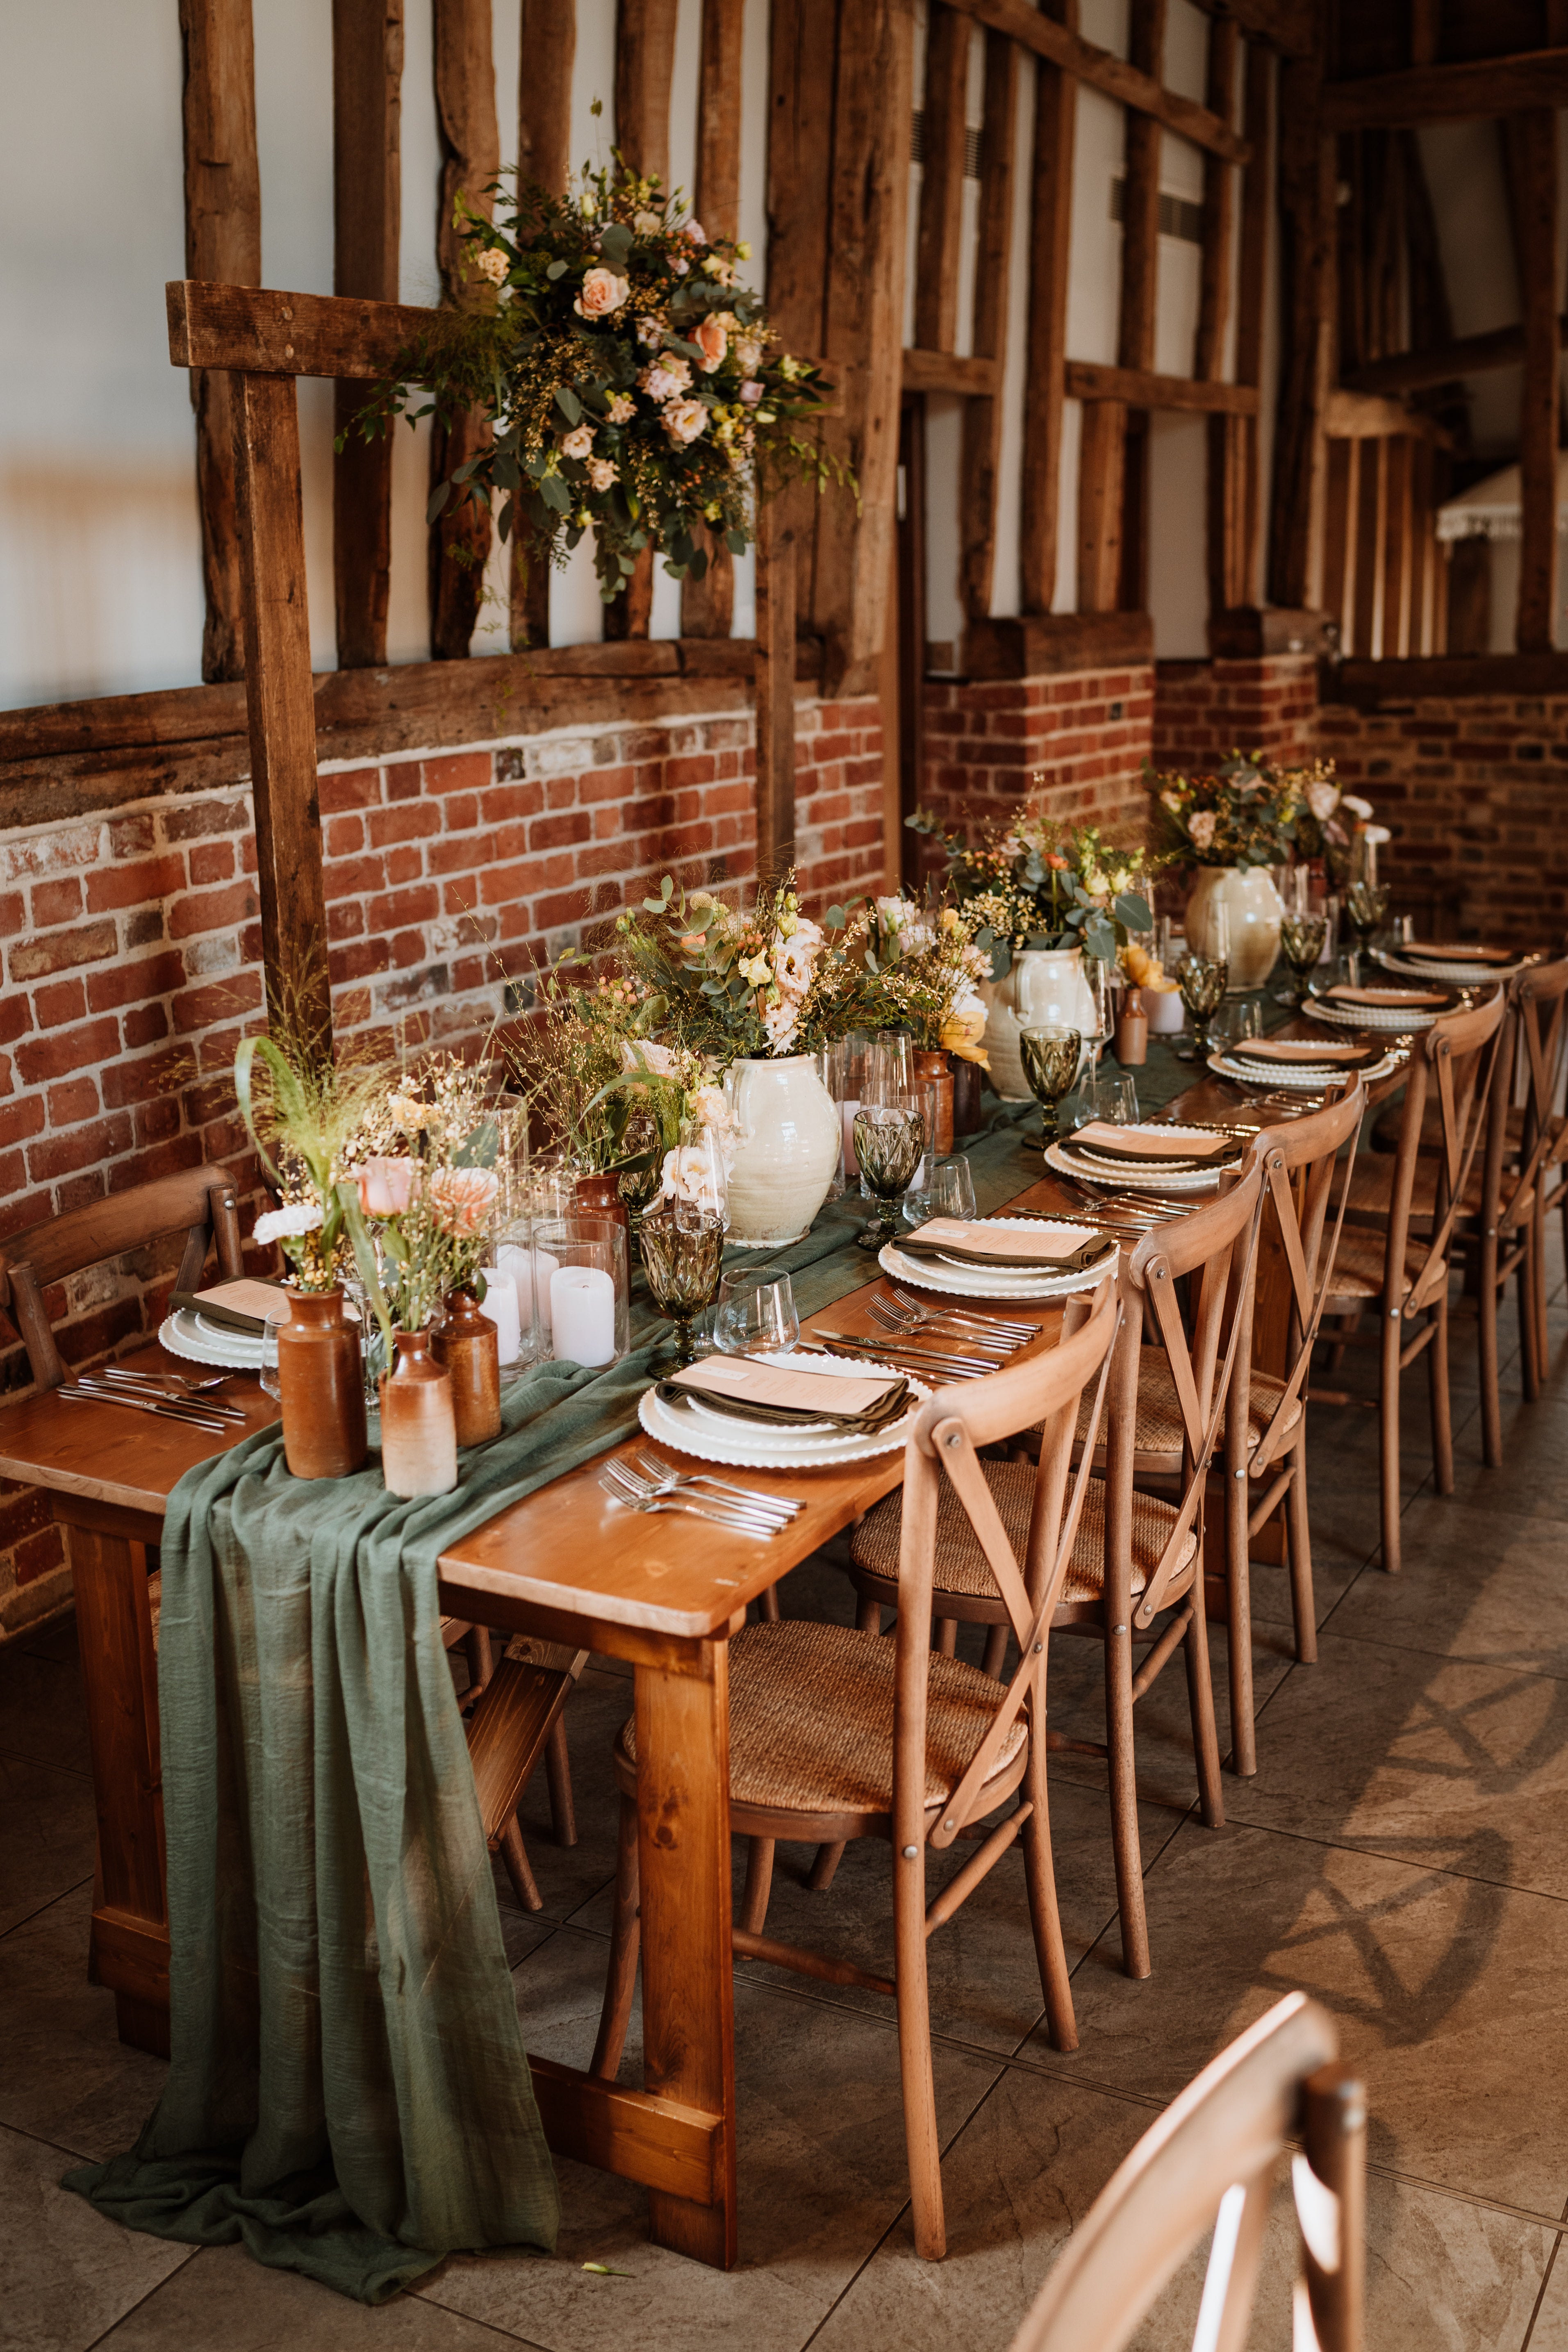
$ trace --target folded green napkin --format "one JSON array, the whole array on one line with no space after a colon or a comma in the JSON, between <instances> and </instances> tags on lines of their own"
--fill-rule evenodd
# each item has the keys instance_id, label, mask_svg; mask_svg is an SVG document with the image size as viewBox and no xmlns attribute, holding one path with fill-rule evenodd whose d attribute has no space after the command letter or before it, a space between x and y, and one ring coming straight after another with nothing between
<instances>
[{"instance_id":1,"label":"folded green napkin","mask_svg":"<svg viewBox=\"0 0 1568 2352\"><path fill-rule=\"evenodd\" d=\"M1086 1233L1081 1242L1069 1248L1043 1242L1037 1254L1022 1255L1012 1249L994 1248L924 1239L919 1228L895 1244L901 1254L921 1260L945 1260L994 1271L1058 1274L1083 1270L1096 1263L1117 1246L1112 1236L1101 1232Z\"/></svg>"},{"instance_id":2,"label":"folded green napkin","mask_svg":"<svg viewBox=\"0 0 1568 2352\"><path fill-rule=\"evenodd\" d=\"M1167 1154L1156 1159L1147 1150L1122 1150L1096 1142L1091 1148L1080 1145L1075 1138L1063 1139L1061 1148L1068 1157L1119 1164L1133 1169L1142 1169L1156 1176L1163 1171L1177 1170L1183 1172L1216 1170L1233 1165L1244 1156L1242 1139L1233 1139L1218 1149L1199 1154L1184 1153L1177 1145Z\"/></svg>"},{"instance_id":3,"label":"folded green napkin","mask_svg":"<svg viewBox=\"0 0 1568 2352\"><path fill-rule=\"evenodd\" d=\"M900 1420L908 1410L910 1399L908 1381L900 1379L889 1387L873 1406L859 1413L845 1413L821 1409L764 1404L667 1381L657 1383L656 1394L668 1405L685 1399L745 1422L784 1427L828 1424L841 1432L864 1431L872 1434Z\"/></svg>"}]
</instances>

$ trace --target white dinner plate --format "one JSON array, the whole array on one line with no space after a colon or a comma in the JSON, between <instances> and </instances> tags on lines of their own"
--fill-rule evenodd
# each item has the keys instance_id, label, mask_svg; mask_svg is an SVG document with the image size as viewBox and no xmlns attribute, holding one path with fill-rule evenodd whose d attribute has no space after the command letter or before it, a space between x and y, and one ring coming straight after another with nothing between
<instances>
[{"instance_id":1,"label":"white dinner plate","mask_svg":"<svg viewBox=\"0 0 1568 2352\"><path fill-rule=\"evenodd\" d=\"M1492 982L1506 982L1541 959L1535 956L1523 956L1509 965L1480 965L1471 961L1449 963L1402 959L1395 950L1373 950L1375 960L1388 971L1401 980L1437 982L1473 989Z\"/></svg>"},{"instance_id":2,"label":"white dinner plate","mask_svg":"<svg viewBox=\"0 0 1568 2352\"><path fill-rule=\"evenodd\" d=\"M952 1261L932 1261L908 1254L895 1242L884 1244L879 1254L879 1263L889 1276L937 1294L1017 1301L1043 1301L1094 1287L1114 1263L1109 1255L1095 1265L1053 1276L1005 1268L975 1267ZM1060 1224L1060 1219L1007 1219L1004 1222L1037 1231L1048 1231Z\"/></svg>"},{"instance_id":3,"label":"white dinner plate","mask_svg":"<svg viewBox=\"0 0 1568 2352\"><path fill-rule=\"evenodd\" d=\"M1266 1073L1262 1065L1246 1065L1233 1060L1218 1048L1208 1056L1208 1066L1220 1076L1264 1092L1291 1091L1321 1092L1329 1082L1359 1075L1368 1085L1388 1076L1399 1066L1399 1055L1392 1051L1357 1073L1346 1070L1342 1065L1330 1064L1314 1065L1305 1064L1270 1066Z\"/></svg>"},{"instance_id":4,"label":"white dinner plate","mask_svg":"<svg viewBox=\"0 0 1568 2352\"><path fill-rule=\"evenodd\" d=\"M1438 1012L1412 1007L1387 1007L1331 1005L1324 999L1309 999L1300 1009L1311 1020L1323 1022L1336 1028L1408 1034L1428 1028L1440 1015ZM1447 1009L1462 1010L1461 1004Z\"/></svg>"},{"instance_id":5,"label":"white dinner plate","mask_svg":"<svg viewBox=\"0 0 1568 2352\"><path fill-rule=\"evenodd\" d=\"M1107 1162L1091 1165L1083 1159L1062 1154L1059 1144L1053 1142L1045 1152L1046 1162L1055 1172L1110 1190L1149 1190L1165 1193L1202 1193L1216 1189L1223 1169L1167 1172L1142 1171L1120 1162L1113 1171Z\"/></svg>"},{"instance_id":6,"label":"white dinner plate","mask_svg":"<svg viewBox=\"0 0 1568 2352\"><path fill-rule=\"evenodd\" d=\"M752 1427L737 1420L666 1404L650 1385L639 1402L639 1423L648 1437L697 1458L735 1466L767 1469L837 1466L902 1449L919 1411L932 1392L926 1385L889 1366L814 1355L807 1367L783 1354L761 1360L840 1377L864 1379L868 1372L884 1371L890 1380L907 1378L910 1394L910 1411L881 1433L855 1432L824 1437L806 1436L800 1430Z\"/></svg>"},{"instance_id":7,"label":"white dinner plate","mask_svg":"<svg viewBox=\"0 0 1568 2352\"><path fill-rule=\"evenodd\" d=\"M234 1370L259 1370L262 1360L261 1337L230 1330L213 1323L194 1310L181 1307L164 1320L158 1334L160 1343L173 1354L201 1364Z\"/></svg>"}]
</instances>

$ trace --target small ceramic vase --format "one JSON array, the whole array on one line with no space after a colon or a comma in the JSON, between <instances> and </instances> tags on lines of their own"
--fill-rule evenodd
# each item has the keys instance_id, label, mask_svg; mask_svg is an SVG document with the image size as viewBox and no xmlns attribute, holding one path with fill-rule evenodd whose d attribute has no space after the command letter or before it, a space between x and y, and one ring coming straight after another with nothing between
<instances>
[{"instance_id":1,"label":"small ceramic vase","mask_svg":"<svg viewBox=\"0 0 1568 2352\"><path fill-rule=\"evenodd\" d=\"M446 1368L449 1378L457 1443L461 1447L489 1443L500 1433L499 1329L494 1322L484 1315L472 1290L465 1286L449 1290L445 1297L445 1321L434 1338L432 1353Z\"/></svg>"},{"instance_id":2,"label":"small ceramic vase","mask_svg":"<svg viewBox=\"0 0 1568 2352\"><path fill-rule=\"evenodd\" d=\"M955 1138L979 1133L984 1124L982 1099L983 1076L980 1065L955 1055L952 1057L953 1087L953 1131Z\"/></svg>"},{"instance_id":3,"label":"small ceramic vase","mask_svg":"<svg viewBox=\"0 0 1568 2352\"><path fill-rule=\"evenodd\" d=\"M953 1147L954 1125L954 1080L950 1058L943 1050L916 1050L913 1058L917 1082L932 1085L936 1094L936 1131L934 1140L935 1156L942 1159L951 1154Z\"/></svg>"},{"instance_id":4,"label":"small ceramic vase","mask_svg":"<svg viewBox=\"0 0 1568 2352\"><path fill-rule=\"evenodd\" d=\"M448 1492L458 1484L457 1446L450 1375L433 1359L429 1332L397 1332L395 1336L395 1356L393 1372L380 1383L384 1484L389 1491L406 1498Z\"/></svg>"},{"instance_id":5,"label":"small ceramic vase","mask_svg":"<svg viewBox=\"0 0 1568 2352\"><path fill-rule=\"evenodd\" d=\"M289 1319L278 1329L279 1389L287 1466L296 1478L344 1476L364 1466L367 1457L366 1417L358 1328L343 1319L342 1288L322 1292L290 1292Z\"/></svg>"},{"instance_id":6,"label":"small ceramic vase","mask_svg":"<svg viewBox=\"0 0 1568 2352\"><path fill-rule=\"evenodd\" d=\"M618 1179L613 1172L577 1177L575 1181L575 1204L578 1213L591 1217L612 1218L619 1223L626 1236L629 1255L631 1235L630 1219L626 1204L620 1192Z\"/></svg>"}]
</instances>

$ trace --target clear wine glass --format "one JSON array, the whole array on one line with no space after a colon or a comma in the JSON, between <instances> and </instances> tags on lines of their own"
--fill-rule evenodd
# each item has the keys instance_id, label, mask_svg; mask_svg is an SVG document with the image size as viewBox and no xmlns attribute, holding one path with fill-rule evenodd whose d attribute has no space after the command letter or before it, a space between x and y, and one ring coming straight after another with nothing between
<instances>
[{"instance_id":1,"label":"clear wine glass","mask_svg":"<svg viewBox=\"0 0 1568 2352\"><path fill-rule=\"evenodd\" d=\"M1024 1072L1032 1091L1042 1108L1042 1142L1047 1147L1058 1139L1058 1105L1075 1085L1084 1041L1080 1031L1064 1027L1023 1028L1019 1034L1019 1053Z\"/></svg>"}]
</instances>

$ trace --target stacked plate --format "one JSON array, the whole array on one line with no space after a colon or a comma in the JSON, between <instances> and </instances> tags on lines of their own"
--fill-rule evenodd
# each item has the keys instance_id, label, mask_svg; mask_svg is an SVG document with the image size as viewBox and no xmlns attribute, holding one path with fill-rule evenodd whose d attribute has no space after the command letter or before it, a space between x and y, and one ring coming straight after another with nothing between
<instances>
[{"instance_id":1,"label":"stacked plate","mask_svg":"<svg viewBox=\"0 0 1568 2352\"><path fill-rule=\"evenodd\" d=\"M1346 985L1310 998L1302 1009L1311 1019L1341 1027L1408 1034L1430 1026L1440 1016L1457 1009L1462 1001L1447 985L1386 985L1372 983L1352 991Z\"/></svg>"},{"instance_id":2,"label":"stacked plate","mask_svg":"<svg viewBox=\"0 0 1568 2352\"><path fill-rule=\"evenodd\" d=\"M1407 948L1375 950L1377 961L1401 980L1439 982L1472 986L1506 982L1541 958L1533 954L1510 957L1505 952L1456 942L1446 949L1440 945L1415 944Z\"/></svg>"},{"instance_id":3,"label":"stacked plate","mask_svg":"<svg viewBox=\"0 0 1568 2352\"><path fill-rule=\"evenodd\" d=\"M891 1277L936 1294L1014 1301L1047 1300L1094 1287L1114 1263L1116 1242L1108 1234L1105 1250L1092 1264L1054 1276L1009 1266L981 1266L965 1260L911 1255L894 1242L883 1245L878 1262ZM1085 1241L1085 1228L1058 1221L1022 1218L985 1221L1005 1224L1009 1233L1026 1233L1039 1239L1043 1251L1057 1242L1068 1251Z\"/></svg>"},{"instance_id":4,"label":"stacked plate","mask_svg":"<svg viewBox=\"0 0 1568 2352\"><path fill-rule=\"evenodd\" d=\"M231 1370L259 1370L263 1363L261 1334L253 1335L210 1320L196 1310L182 1307L163 1321L158 1335L161 1344L174 1355L205 1365Z\"/></svg>"},{"instance_id":5,"label":"stacked plate","mask_svg":"<svg viewBox=\"0 0 1568 2352\"><path fill-rule=\"evenodd\" d=\"M1239 1162L1245 1139L1214 1125L1142 1122L1116 1129L1116 1143L1100 1143L1096 1122L1096 1141L1085 1142L1083 1133L1048 1146L1046 1161L1056 1172L1114 1189L1199 1193L1214 1190L1223 1171ZM1224 1148L1215 1151L1216 1138L1223 1139Z\"/></svg>"},{"instance_id":6,"label":"stacked plate","mask_svg":"<svg viewBox=\"0 0 1568 2352\"><path fill-rule=\"evenodd\" d=\"M639 1421L647 1435L689 1455L720 1464L759 1469L830 1467L868 1459L903 1447L917 1414L932 1391L892 1367L815 1354L807 1360L777 1353L757 1360L794 1371L805 1371L864 1381L869 1374L885 1373L889 1384L907 1381L910 1402L907 1412L879 1432L841 1431L830 1423L783 1425L742 1421L734 1412L705 1404L696 1393L688 1391L679 1402L667 1402L654 1387L645 1391L639 1405Z\"/></svg>"},{"instance_id":7,"label":"stacked plate","mask_svg":"<svg viewBox=\"0 0 1568 2352\"><path fill-rule=\"evenodd\" d=\"M1301 1051L1285 1059L1273 1055L1253 1060L1245 1046L1215 1049L1208 1056L1208 1066L1220 1076L1248 1087L1316 1095L1335 1080L1349 1080L1358 1076L1370 1084L1390 1074L1400 1065L1397 1052L1378 1053L1374 1046L1365 1056L1354 1055L1345 1059L1345 1051L1325 1042L1316 1048L1310 1040L1297 1040Z\"/></svg>"}]
</instances>

